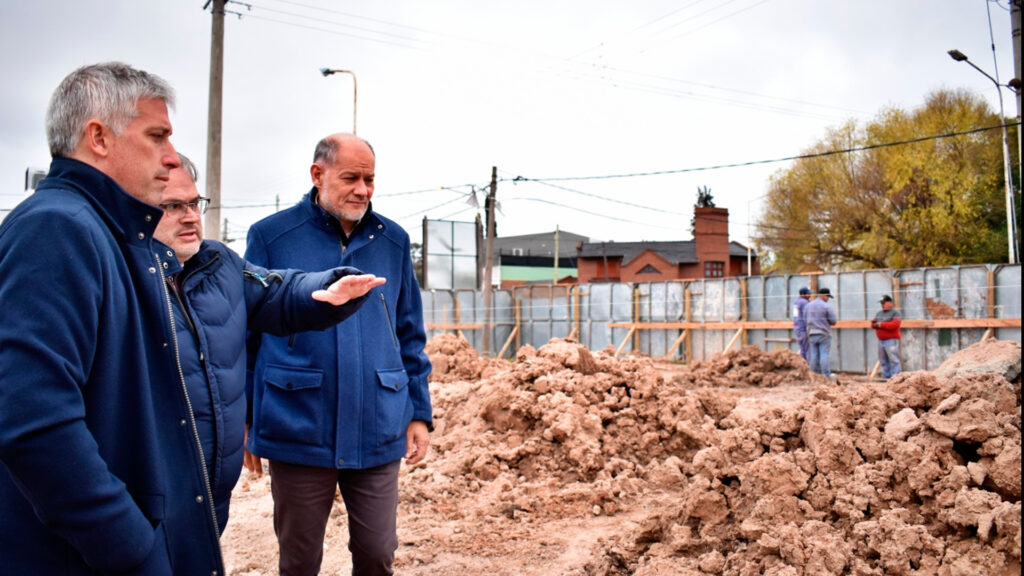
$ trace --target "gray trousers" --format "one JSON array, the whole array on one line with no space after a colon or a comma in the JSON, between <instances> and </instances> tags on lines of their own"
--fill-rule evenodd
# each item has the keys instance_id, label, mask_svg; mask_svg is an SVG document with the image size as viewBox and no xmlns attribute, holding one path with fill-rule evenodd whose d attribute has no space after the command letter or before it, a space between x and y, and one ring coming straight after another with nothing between
<instances>
[{"instance_id":1,"label":"gray trousers","mask_svg":"<svg viewBox=\"0 0 1024 576\"><path fill-rule=\"evenodd\" d=\"M274 503L274 526L280 550L279 569L281 576L317 576L322 562L325 531L334 500L336 486L340 489L348 515L349 543L353 567L352 576L391 576L395 550L397 546L396 521L398 497L398 474L401 460L373 468L357 470L345 469L340 470L296 465L270 460L271 488Z\"/></svg>"}]
</instances>

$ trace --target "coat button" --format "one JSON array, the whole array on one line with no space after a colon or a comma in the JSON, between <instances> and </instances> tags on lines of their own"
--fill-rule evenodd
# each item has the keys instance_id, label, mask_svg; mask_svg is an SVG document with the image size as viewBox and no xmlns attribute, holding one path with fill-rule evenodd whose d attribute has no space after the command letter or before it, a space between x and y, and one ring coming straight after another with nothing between
<instances>
[{"instance_id":1,"label":"coat button","mask_svg":"<svg viewBox=\"0 0 1024 576\"><path fill-rule=\"evenodd\" d=\"M141 240L142 240L145 238L145 234L140 232L138 235L138 239Z\"/></svg>"},{"instance_id":2,"label":"coat button","mask_svg":"<svg viewBox=\"0 0 1024 576\"><path fill-rule=\"evenodd\" d=\"M195 499L196 502L201 504L204 500L204 497L201 495L197 495Z\"/></svg>"},{"instance_id":3,"label":"coat button","mask_svg":"<svg viewBox=\"0 0 1024 576\"><path fill-rule=\"evenodd\" d=\"M338 462L338 466L342 466L344 465L344 461L343 459L339 459Z\"/></svg>"},{"instance_id":4,"label":"coat button","mask_svg":"<svg viewBox=\"0 0 1024 576\"><path fill-rule=\"evenodd\" d=\"M144 219L146 222L150 222L152 220L152 216L148 214L146 215L145 215Z\"/></svg>"},{"instance_id":5,"label":"coat button","mask_svg":"<svg viewBox=\"0 0 1024 576\"><path fill-rule=\"evenodd\" d=\"M148 271L152 274L155 274L156 272L156 268L154 267L150 267Z\"/></svg>"},{"instance_id":6,"label":"coat button","mask_svg":"<svg viewBox=\"0 0 1024 576\"><path fill-rule=\"evenodd\" d=\"M370 238L371 240L374 239L374 235L372 234L370 234L369 236L369 240Z\"/></svg>"},{"instance_id":7,"label":"coat button","mask_svg":"<svg viewBox=\"0 0 1024 576\"><path fill-rule=\"evenodd\" d=\"M187 425L187 421L185 419L181 419L179 423L179 424L181 427L185 427Z\"/></svg>"},{"instance_id":8,"label":"coat button","mask_svg":"<svg viewBox=\"0 0 1024 576\"><path fill-rule=\"evenodd\" d=\"M380 230L384 227L383 226L382 224L378 224L377 229Z\"/></svg>"}]
</instances>

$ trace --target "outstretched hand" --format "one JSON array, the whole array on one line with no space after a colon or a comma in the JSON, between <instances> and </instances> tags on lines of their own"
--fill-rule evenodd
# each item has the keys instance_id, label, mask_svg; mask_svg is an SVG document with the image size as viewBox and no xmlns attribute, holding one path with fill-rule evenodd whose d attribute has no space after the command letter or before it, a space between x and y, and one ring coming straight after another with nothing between
<instances>
[{"instance_id":1,"label":"outstretched hand","mask_svg":"<svg viewBox=\"0 0 1024 576\"><path fill-rule=\"evenodd\" d=\"M313 299L337 306L364 295L373 288L385 284L387 279L370 274L363 274L361 275L347 275L336 281L325 289L314 291L312 295Z\"/></svg>"}]
</instances>

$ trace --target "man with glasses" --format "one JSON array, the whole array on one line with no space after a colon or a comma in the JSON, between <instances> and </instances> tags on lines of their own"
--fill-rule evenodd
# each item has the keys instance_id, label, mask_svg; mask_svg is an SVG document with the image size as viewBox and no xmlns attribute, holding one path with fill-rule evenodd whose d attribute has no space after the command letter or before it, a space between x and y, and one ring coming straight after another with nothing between
<instances>
[{"instance_id":1,"label":"man with glasses","mask_svg":"<svg viewBox=\"0 0 1024 576\"><path fill-rule=\"evenodd\" d=\"M166 253L167 258L177 258L181 270L170 268L165 273L172 303L179 361L198 429L220 531L226 526L230 496L242 468L246 412L245 383L245 341L247 325L260 330L267 326L276 333L323 329L335 324L343 317L336 314L301 314L289 319L286 313L294 301L310 299L311 290L305 289L307 276L322 284L322 274L304 274L293 271L270 271L250 264L220 242L203 239L202 216L210 200L199 195L196 185L198 170L190 159L179 153L180 167L171 169L160 207L165 211L153 236L174 250ZM355 268L337 268L332 275L344 275L332 289L346 297L335 303L365 295L371 288L384 284L385 280L371 275L358 275ZM365 298L345 306L344 318L357 310Z\"/></svg>"}]
</instances>

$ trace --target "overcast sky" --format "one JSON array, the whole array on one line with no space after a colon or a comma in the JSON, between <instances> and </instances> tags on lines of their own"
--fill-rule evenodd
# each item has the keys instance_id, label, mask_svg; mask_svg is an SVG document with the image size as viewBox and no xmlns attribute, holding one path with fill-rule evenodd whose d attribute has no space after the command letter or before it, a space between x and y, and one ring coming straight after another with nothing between
<instances>
[{"instance_id":1,"label":"overcast sky","mask_svg":"<svg viewBox=\"0 0 1024 576\"><path fill-rule=\"evenodd\" d=\"M869 120L885 107L917 108L932 90L964 87L984 97L998 110L994 84L966 64L953 62L945 52L956 47L991 74L997 71L1003 83L1013 76L1012 42L1007 0L986 4L986 0L632 0L414 1L249 0L246 4L229 2L225 30L222 198L229 237L241 239L250 223L298 200L310 187L309 166L316 141L329 133L353 129L353 84L351 75L321 76L319 67L352 69L358 80L357 133L374 144L378 159L374 209L402 223L418 241L423 218L472 221L478 210L468 203L475 186L481 206L493 165L498 168L498 234L504 236L562 230L604 241L686 240L698 187L710 187L716 205L730 209L730 237L745 244L771 175L789 163L763 161L796 156L845 120ZM25 169L50 165L43 124L47 100L60 80L79 65L118 59L166 78L177 90L179 103L172 115L175 147L195 159L205 177L211 17L202 1L0 0L0 62L5 80L0 96L0 209L9 209L23 199ZM1009 91L1004 95L1007 117L1017 113ZM656 172L662 175L601 178Z\"/></svg>"}]
</instances>

